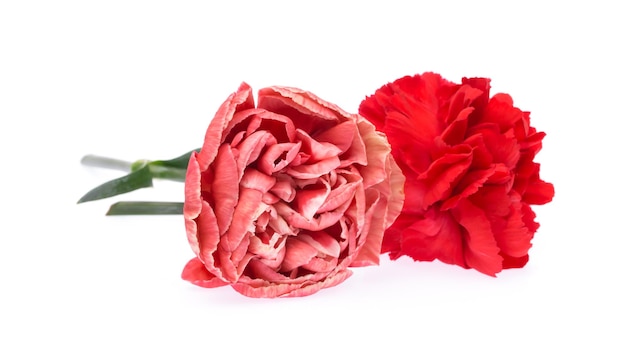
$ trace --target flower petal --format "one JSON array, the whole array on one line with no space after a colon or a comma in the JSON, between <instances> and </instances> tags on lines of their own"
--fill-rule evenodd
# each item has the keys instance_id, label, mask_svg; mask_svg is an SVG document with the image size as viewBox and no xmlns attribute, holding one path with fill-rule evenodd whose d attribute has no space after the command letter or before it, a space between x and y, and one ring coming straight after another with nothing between
<instances>
[{"instance_id":1,"label":"flower petal","mask_svg":"<svg viewBox=\"0 0 626 356\"><path fill-rule=\"evenodd\" d=\"M236 112L252 108L254 107L254 101L250 86L244 82L235 93L231 94L227 99L220 107L214 117L211 121L205 135L204 142L197 159L200 167L200 171L205 171L210 163L215 159L219 148L223 140L223 134L225 129Z\"/></svg>"},{"instance_id":2,"label":"flower petal","mask_svg":"<svg viewBox=\"0 0 626 356\"><path fill-rule=\"evenodd\" d=\"M335 156L310 164L305 164L296 166L292 166L286 169L286 173L295 178L301 179L305 179L316 178L326 174L340 166L340 162L339 157Z\"/></svg>"},{"instance_id":3,"label":"flower petal","mask_svg":"<svg viewBox=\"0 0 626 356\"><path fill-rule=\"evenodd\" d=\"M281 267L281 271L290 271L303 265L309 262L313 257L317 256L318 252L316 248L305 242L299 239L291 238L286 240L286 252Z\"/></svg>"},{"instance_id":4,"label":"flower petal","mask_svg":"<svg viewBox=\"0 0 626 356\"><path fill-rule=\"evenodd\" d=\"M294 202L295 208L298 212L301 215L306 219L313 219L314 216L325 202L329 195L331 190L327 182L326 184L318 184L314 186L310 186L297 192Z\"/></svg>"},{"instance_id":5,"label":"flower petal","mask_svg":"<svg viewBox=\"0 0 626 356\"><path fill-rule=\"evenodd\" d=\"M308 231L308 232L299 234L296 238L310 245L323 254L337 258L339 257L341 251L340 246L336 238L330 235L324 231Z\"/></svg>"},{"instance_id":6,"label":"flower petal","mask_svg":"<svg viewBox=\"0 0 626 356\"><path fill-rule=\"evenodd\" d=\"M211 186L211 192L213 199L215 213L219 227L220 235L224 235L231 225L235 208L239 200L238 192L239 190L239 176L237 164L232 150L229 145L224 144L220 147L215 161L213 165L214 169L214 177Z\"/></svg>"},{"instance_id":7,"label":"flower petal","mask_svg":"<svg viewBox=\"0 0 626 356\"><path fill-rule=\"evenodd\" d=\"M470 167L472 160L472 151L470 147L461 144L442 157L434 161L427 171L418 177L419 180L423 181L428 188L423 198L423 206L427 207L440 200L447 198L455 184L460 180Z\"/></svg>"},{"instance_id":8,"label":"flower petal","mask_svg":"<svg viewBox=\"0 0 626 356\"><path fill-rule=\"evenodd\" d=\"M352 271L345 269L336 272L335 274L329 275L325 278L319 281L304 282L296 284L288 284L270 283L260 279L256 279L249 282L242 282L232 285L233 289L246 296L256 298L296 297L301 297L313 294L325 288L329 288L339 284L352 275Z\"/></svg>"},{"instance_id":9,"label":"flower petal","mask_svg":"<svg viewBox=\"0 0 626 356\"><path fill-rule=\"evenodd\" d=\"M495 276L496 273L501 271L503 258L499 254L500 250L493 235L490 224L483 211L468 200L466 199L460 201L457 207L452 209L452 213L457 221L463 228L462 232L466 246L464 253L465 259L468 266L488 275Z\"/></svg>"},{"instance_id":10,"label":"flower petal","mask_svg":"<svg viewBox=\"0 0 626 356\"><path fill-rule=\"evenodd\" d=\"M181 275L182 279L190 282L201 287L210 288L219 287L224 286L230 284L223 281L212 274L208 272L203 263L197 258L193 258L186 264Z\"/></svg>"},{"instance_id":11,"label":"flower petal","mask_svg":"<svg viewBox=\"0 0 626 356\"><path fill-rule=\"evenodd\" d=\"M346 152L352 145L353 141L356 131L356 126L354 121L350 120L338 124L330 128L315 135L313 139L319 142L329 143L333 145L338 149L340 153Z\"/></svg>"}]
</instances>

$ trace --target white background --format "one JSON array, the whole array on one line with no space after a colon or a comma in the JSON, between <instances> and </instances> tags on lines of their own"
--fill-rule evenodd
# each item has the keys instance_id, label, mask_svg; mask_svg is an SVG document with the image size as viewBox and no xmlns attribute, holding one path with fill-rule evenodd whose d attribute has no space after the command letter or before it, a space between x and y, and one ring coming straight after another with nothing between
<instances>
[{"instance_id":1,"label":"white background","mask_svg":"<svg viewBox=\"0 0 626 356\"><path fill-rule=\"evenodd\" d=\"M0 355L61 354L65 355L308 354L534 355L546 354L625 355L624 230L624 99L625 95L624 12L618 2L390 1L376 2L298 1L0 1L0 328ZM535 209L540 226L526 268L502 272L495 278L445 264L383 259L380 266L359 269L343 284L300 299L257 300L244 297L229 288L203 289L180 280L180 271L192 254L186 240L181 216L153 217L104 217L107 206L118 199L75 205L82 193L121 173L80 166L80 157L89 153L127 159L169 159L201 145L205 129L220 103L245 80L256 90L273 84L301 87L354 113L364 96L397 77L432 70L457 83L464 76L492 77L493 92L509 92L519 107L532 112L532 125L548 134L537 160L542 164L542 177L556 185L554 202ZM158 182L155 187L120 197L129 200L182 200L182 183Z\"/></svg>"}]
</instances>

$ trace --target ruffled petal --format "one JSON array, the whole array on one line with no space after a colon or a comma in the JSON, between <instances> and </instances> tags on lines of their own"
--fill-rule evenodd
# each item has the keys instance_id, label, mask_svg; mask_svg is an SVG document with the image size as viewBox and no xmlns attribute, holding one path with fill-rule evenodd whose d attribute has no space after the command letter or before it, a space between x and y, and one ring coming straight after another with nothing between
<instances>
[{"instance_id":1,"label":"ruffled petal","mask_svg":"<svg viewBox=\"0 0 626 356\"><path fill-rule=\"evenodd\" d=\"M463 228L462 232L465 245L464 256L468 267L473 268L488 275L493 276L502 270L502 262L503 258L499 255L500 250L493 235L489 221L482 210L474 205L468 200L461 200L456 208L452 209L452 213L457 221Z\"/></svg>"},{"instance_id":2,"label":"ruffled petal","mask_svg":"<svg viewBox=\"0 0 626 356\"><path fill-rule=\"evenodd\" d=\"M313 257L317 256L318 252L316 248L305 242L299 239L292 238L287 240L286 245L286 251L281 268L282 271L290 271L303 265L309 262Z\"/></svg>"},{"instance_id":3,"label":"ruffled petal","mask_svg":"<svg viewBox=\"0 0 626 356\"><path fill-rule=\"evenodd\" d=\"M214 208L221 236L229 229L231 224L236 206L239 200L239 176L237 164L234 155L230 146L225 144L220 147L214 165L214 177L211 186L211 192L215 208Z\"/></svg>"},{"instance_id":4,"label":"ruffled petal","mask_svg":"<svg viewBox=\"0 0 626 356\"><path fill-rule=\"evenodd\" d=\"M294 202L295 208L298 212L301 215L306 219L311 220L325 202L329 195L331 190L329 184L319 184L312 187L310 186L297 192Z\"/></svg>"},{"instance_id":5,"label":"ruffled petal","mask_svg":"<svg viewBox=\"0 0 626 356\"><path fill-rule=\"evenodd\" d=\"M240 86L236 92L230 95L226 101L221 105L210 124L206 132L203 145L199 153L197 158L199 165L201 171L205 171L210 163L214 160L218 152L219 147L223 141L223 134L227 126L235 113L235 112L252 108L254 107L254 101L251 88L248 84L244 82Z\"/></svg>"},{"instance_id":6,"label":"ruffled petal","mask_svg":"<svg viewBox=\"0 0 626 356\"><path fill-rule=\"evenodd\" d=\"M288 167L286 170L286 173L295 178L302 179L307 179L316 178L321 176L327 174L340 166L340 162L339 157L335 156L310 164L306 164L295 166Z\"/></svg>"},{"instance_id":7,"label":"ruffled petal","mask_svg":"<svg viewBox=\"0 0 626 356\"><path fill-rule=\"evenodd\" d=\"M313 247L322 254L337 258L340 256L341 248L336 238L323 231L310 231L308 232L299 234L296 238L304 242L305 242Z\"/></svg>"},{"instance_id":8,"label":"ruffled petal","mask_svg":"<svg viewBox=\"0 0 626 356\"><path fill-rule=\"evenodd\" d=\"M182 279L190 282L201 287L207 288L211 288L224 286L230 284L218 278L209 272L207 270L202 262L197 258L193 258L186 264L181 275Z\"/></svg>"},{"instance_id":9,"label":"ruffled petal","mask_svg":"<svg viewBox=\"0 0 626 356\"><path fill-rule=\"evenodd\" d=\"M438 201L447 198L457 182L459 181L468 170L472 162L472 151L470 147L463 145L458 146L442 157L434 161L427 171L418 177L419 180L423 181L428 188L423 198L423 206L427 207Z\"/></svg>"},{"instance_id":10,"label":"ruffled petal","mask_svg":"<svg viewBox=\"0 0 626 356\"><path fill-rule=\"evenodd\" d=\"M258 298L294 297L304 297L315 293L324 288L329 288L339 284L352 275L352 271L344 269L319 281L313 281L308 283L292 284L286 284L270 283L258 278L249 282L242 282L232 285L232 288L241 294L249 297Z\"/></svg>"}]
</instances>

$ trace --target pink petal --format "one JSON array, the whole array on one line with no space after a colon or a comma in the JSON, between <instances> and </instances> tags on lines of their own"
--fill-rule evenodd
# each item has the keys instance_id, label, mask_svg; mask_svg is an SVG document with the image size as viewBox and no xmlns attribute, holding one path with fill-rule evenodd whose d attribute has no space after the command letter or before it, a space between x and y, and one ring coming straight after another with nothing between
<instances>
[{"instance_id":1,"label":"pink petal","mask_svg":"<svg viewBox=\"0 0 626 356\"><path fill-rule=\"evenodd\" d=\"M206 132L203 145L197 159L200 167L200 171L205 171L209 165L215 158L218 152L219 147L223 140L223 136L225 129L236 112L252 108L254 107L254 101L250 86L244 82L242 83L237 91L229 96L225 102L221 105L210 124Z\"/></svg>"},{"instance_id":2,"label":"pink petal","mask_svg":"<svg viewBox=\"0 0 626 356\"><path fill-rule=\"evenodd\" d=\"M339 108L335 105L327 102L308 92L296 88L280 87L275 86L259 90L258 98L259 102L258 107L266 109L269 111L287 116L293 121L295 127L300 128L306 132L312 132L315 130L323 131L335 125L340 122L340 118L351 116Z\"/></svg>"},{"instance_id":3,"label":"pink petal","mask_svg":"<svg viewBox=\"0 0 626 356\"><path fill-rule=\"evenodd\" d=\"M262 119L259 126L256 130L264 130L272 133L279 143L294 142L295 140L295 127L293 122L289 116L282 115L278 113L266 110L263 110L256 115Z\"/></svg>"},{"instance_id":4,"label":"pink petal","mask_svg":"<svg viewBox=\"0 0 626 356\"><path fill-rule=\"evenodd\" d=\"M275 195L281 199L286 202L290 202L294 199L296 195L296 191L294 187L293 179L288 176L284 175L277 175L277 180L275 184L270 191Z\"/></svg>"},{"instance_id":5,"label":"pink petal","mask_svg":"<svg viewBox=\"0 0 626 356\"><path fill-rule=\"evenodd\" d=\"M230 284L223 281L212 274L208 272L203 263L197 258L193 258L186 264L182 272L181 277L182 279L190 282L201 287L210 288L219 287L224 286Z\"/></svg>"},{"instance_id":6,"label":"pink petal","mask_svg":"<svg viewBox=\"0 0 626 356\"><path fill-rule=\"evenodd\" d=\"M185 200L183 212L185 218L194 219L199 215L202 206L201 191L201 175L198 162L197 161L197 153L192 151L186 172L185 187Z\"/></svg>"},{"instance_id":7,"label":"pink petal","mask_svg":"<svg viewBox=\"0 0 626 356\"><path fill-rule=\"evenodd\" d=\"M349 204L349 202L333 211L322 213L312 219L307 219L294 210L290 207L283 203L280 202L274 205L274 206L278 212L284 219L289 226L295 229L304 229L313 231L317 231L325 229L337 223L343 215Z\"/></svg>"},{"instance_id":8,"label":"pink petal","mask_svg":"<svg viewBox=\"0 0 626 356\"><path fill-rule=\"evenodd\" d=\"M234 211L232 219L233 222L226 234L223 235L220 241L220 245L225 251L230 252L234 251L240 244L242 240L249 231L254 231L253 223L260 206L262 203L263 192L256 189L244 188L240 188L240 199Z\"/></svg>"},{"instance_id":9,"label":"pink petal","mask_svg":"<svg viewBox=\"0 0 626 356\"><path fill-rule=\"evenodd\" d=\"M266 174L270 175L283 169L295 159L300 150L301 144L299 141L298 143L287 143L275 144L269 147L258 161L257 164L258 169Z\"/></svg>"},{"instance_id":10,"label":"pink petal","mask_svg":"<svg viewBox=\"0 0 626 356\"><path fill-rule=\"evenodd\" d=\"M277 234L273 234L272 238L266 243L265 243L258 237L254 235L250 237L250 244L248 248L249 252L254 254L257 257L263 259L274 260L280 257L282 263L282 259L284 256L284 247L286 238L282 238ZM281 250L283 251L282 256L281 255Z\"/></svg>"},{"instance_id":11,"label":"pink petal","mask_svg":"<svg viewBox=\"0 0 626 356\"><path fill-rule=\"evenodd\" d=\"M357 131L356 126L354 121L350 120L338 124L332 127L327 130L317 133L312 138L318 142L324 142L329 143L333 145L338 148L341 153L346 152L350 148L353 143L353 139Z\"/></svg>"},{"instance_id":12,"label":"pink petal","mask_svg":"<svg viewBox=\"0 0 626 356\"><path fill-rule=\"evenodd\" d=\"M300 233L296 238L314 247L318 251L325 255L331 256L337 258L339 257L341 251L340 246L336 238L323 231L309 231L305 233Z\"/></svg>"},{"instance_id":13,"label":"pink petal","mask_svg":"<svg viewBox=\"0 0 626 356\"><path fill-rule=\"evenodd\" d=\"M286 242L286 251L281 268L282 271L290 271L307 263L314 257L318 255L318 251L316 248L305 242L295 238L289 238Z\"/></svg>"},{"instance_id":14,"label":"pink petal","mask_svg":"<svg viewBox=\"0 0 626 356\"><path fill-rule=\"evenodd\" d=\"M245 138L236 148L238 149L239 153L237 157L237 164L239 176L241 178L246 167L256 161L264 148L268 145L272 145L276 143L276 141L270 133L265 131L259 131L253 133Z\"/></svg>"},{"instance_id":15,"label":"pink petal","mask_svg":"<svg viewBox=\"0 0 626 356\"><path fill-rule=\"evenodd\" d=\"M219 229L216 217L210 205L206 202L202 202L202 208L201 212L195 221L195 237L198 242L198 251L197 256L204 264L208 271L219 278L225 279L219 268L216 267L216 262L214 258L214 254L218 250L218 246L220 239ZM187 232L190 240L193 230L188 229Z\"/></svg>"},{"instance_id":16,"label":"pink petal","mask_svg":"<svg viewBox=\"0 0 626 356\"><path fill-rule=\"evenodd\" d=\"M320 280L305 280L299 283L272 283L259 279L247 281L242 281L231 286L238 292L246 296L256 298L296 297L308 296L317 292L324 288L329 288L339 284L352 275L352 271L346 269L337 271L333 274L329 274L324 278Z\"/></svg>"},{"instance_id":17,"label":"pink petal","mask_svg":"<svg viewBox=\"0 0 626 356\"><path fill-rule=\"evenodd\" d=\"M245 172L241 180L240 185L243 188L254 189L260 192L265 193L269 191L273 187L276 182L276 178L272 177L252 168L248 168Z\"/></svg>"},{"instance_id":18,"label":"pink petal","mask_svg":"<svg viewBox=\"0 0 626 356\"><path fill-rule=\"evenodd\" d=\"M374 130L374 126L365 121L362 121L358 124L360 135L366 148L366 166L358 168L363 178L363 184L366 189L387 179L388 179L387 164L387 160L391 152L391 147L383 135L375 131Z\"/></svg>"},{"instance_id":19,"label":"pink petal","mask_svg":"<svg viewBox=\"0 0 626 356\"><path fill-rule=\"evenodd\" d=\"M239 177L237 163L230 146L225 144L220 147L215 161L213 165L214 169L214 178L211 187L211 193L215 208L215 213L219 227L220 235L223 235L228 229L232 221L234 211L239 199L238 193L239 189Z\"/></svg>"},{"instance_id":20,"label":"pink petal","mask_svg":"<svg viewBox=\"0 0 626 356\"><path fill-rule=\"evenodd\" d=\"M313 189L309 188L297 191L297 193L294 202L296 210L306 219L312 219L319 209L325 202L330 193L330 187L326 184L317 184Z\"/></svg>"},{"instance_id":21,"label":"pink petal","mask_svg":"<svg viewBox=\"0 0 626 356\"><path fill-rule=\"evenodd\" d=\"M358 249L358 253L351 262L350 266L367 266L378 265L384 231L383 226L385 219L385 214L384 207L385 201L381 199L379 192L374 190L366 191L367 197L367 204L369 207L365 215L365 223L361 233L361 238L362 246Z\"/></svg>"},{"instance_id":22,"label":"pink petal","mask_svg":"<svg viewBox=\"0 0 626 356\"><path fill-rule=\"evenodd\" d=\"M386 218L384 226L385 229L392 225L401 213L406 198L404 190L405 182L406 179L402 172L391 155L388 159L388 166L387 170L390 174L389 181L390 188L389 189L390 194L387 199L388 201L388 211L385 218Z\"/></svg>"},{"instance_id":23,"label":"pink petal","mask_svg":"<svg viewBox=\"0 0 626 356\"><path fill-rule=\"evenodd\" d=\"M317 141L310 136L305 132L300 129L296 130L296 139L300 141L302 145L302 150L310 155L311 159L315 161L318 161L337 156L343 152L338 147L331 143L321 141Z\"/></svg>"},{"instance_id":24,"label":"pink petal","mask_svg":"<svg viewBox=\"0 0 626 356\"><path fill-rule=\"evenodd\" d=\"M301 179L305 179L316 178L328 173L332 170L336 169L340 164L339 158L335 156L336 157L331 157L321 161L315 162L317 163L289 167L285 172L295 178Z\"/></svg>"},{"instance_id":25,"label":"pink petal","mask_svg":"<svg viewBox=\"0 0 626 356\"><path fill-rule=\"evenodd\" d=\"M359 185L362 185L362 177L358 174L350 172L342 172L341 177L345 179L345 182L332 189L328 195L325 201L317 210L320 213L337 209L337 208L353 198L356 190Z\"/></svg>"},{"instance_id":26,"label":"pink petal","mask_svg":"<svg viewBox=\"0 0 626 356\"><path fill-rule=\"evenodd\" d=\"M346 133L346 137L352 137L352 140L349 146L340 157L341 161L340 167L347 167L351 165L358 164L365 167L368 163L367 149L362 136L363 132L367 132L370 127L373 131L373 125L359 116L357 122L358 122L357 127L354 128L354 132L350 135ZM341 146L346 145L346 143L340 142ZM350 125L354 125L353 121L349 121ZM346 123L341 124L346 126Z\"/></svg>"},{"instance_id":27,"label":"pink petal","mask_svg":"<svg viewBox=\"0 0 626 356\"><path fill-rule=\"evenodd\" d=\"M327 256L325 257L315 257L301 267L306 268L304 269L317 273L328 273L337 267L338 259Z\"/></svg>"}]
</instances>

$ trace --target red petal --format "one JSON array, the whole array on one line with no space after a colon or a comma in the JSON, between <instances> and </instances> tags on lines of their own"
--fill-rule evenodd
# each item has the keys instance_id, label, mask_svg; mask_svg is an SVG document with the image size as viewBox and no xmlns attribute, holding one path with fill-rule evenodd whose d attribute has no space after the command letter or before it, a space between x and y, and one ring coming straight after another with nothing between
<instances>
[{"instance_id":1,"label":"red petal","mask_svg":"<svg viewBox=\"0 0 626 356\"><path fill-rule=\"evenodd\" d=\"M452 96L450 99L449 110L444 121L448 126L457 120L465 120L470 113L474 110L471 106L476 99L483 95L484 91L479 89L474 88L468 85L461 85L458 89Z\"/></svg>"},{"instance_id":2,"label":"red petal","mask_svg":"<svg viewBox=\"0 0 626 356\"><path fill-rule=\"evenodd\" d=\"M490 122L498 124L501 132L503 132L515 126L518 121L523 120L524 115L522 111L512 105L512 100L510 96L506 94L496 94L489 101L481 118L481 122Z\"/></svg>"},{"instance_id":3,"label":"red petal","mask_svg":"<svg viewBox=\"0 0 626 356\"><path fill-rule=\"evenodd\" d=\"M508 256L515 257L522 257L528 255L528 252L532 245L531 242L533 235L528 229L523 220L520 201L515 201L511 207L511 212L506 221L506 225L503 230L498 232L495 236L498 245L502 253Z\"/></svg>"},{"instance_id":4,"label":"red petal","mask_svg":"<svg viewBox=\"0 0 626 356\"><path fill-rule=\"evenodd\" d=\"M526 190L523 196L523 201L529 204L540 205L545 204L549 202L553 199L555 192L553 184L538 179L533 182L527 186Z\"/></svg>"},{"instance_id":5,"label":"red petal","mask_svg":"<svg viewBox=\"0 0 626 356\"><path fill-rule=\"evenodd\" d=\"M440 200L447 198L456 183L460 180L470 167L472 160L472 151L469 146L459 145L442 157L434 161L427 171L421 175L418 179L422 180L428 188L423 199L423 206L425 208Z\"/></svg>"},{"instance_id":6,"label":"red petal","mask_svg":"<svg viewBox=\"0 0 626 356\"><path fill-rule=\"evenodd\" d=\"M445 263L458 265L467 268L463 253L463 242L461 233L458 225L449 212L440 212L432 207L422 218L413 220L412 224L402 231L401 253L420 261L430 261L437 259Z\"/></svg>"},{"instance_id":7,"label":"red petal","mask_svg":"<svg viewBox=\"0 0 626 356\"><path fill-rule=\"evenodd\" d=\"M468 200L461 200L456 208L451 211L458 222L464 229L463 233L465 244L464 256L468 267L473 268L485 274L493 276L502 270L502 258L499 254L500 250L493 235L489 221L482 210L474 205Z\"/></svg>"},{"instance_id":8,"label":"red petal","mask_svg":"<svg viewBox=\"0 0 626 356\"><path fill-rule=\"evenodd\" d=\"M521 268L525 266L529 260L529 256L527 255L520 257L513 257L505 255L503 255L503 269L520 268Z\"/></svg>"},{"instance_id":9,"label":"red petal","mask_svg":"<svg viewBox=\"0 0 626 356\"><path fill-rule=\"evenodd\" d=\"M483 185L494 173L496 168L494 164L490 169L471 171L465 174L455 189L456 194L444 201L441 207L441 210L447 210L455 206L460 200L468 197L478 191Z\"/></svg>"}]
</instances>

